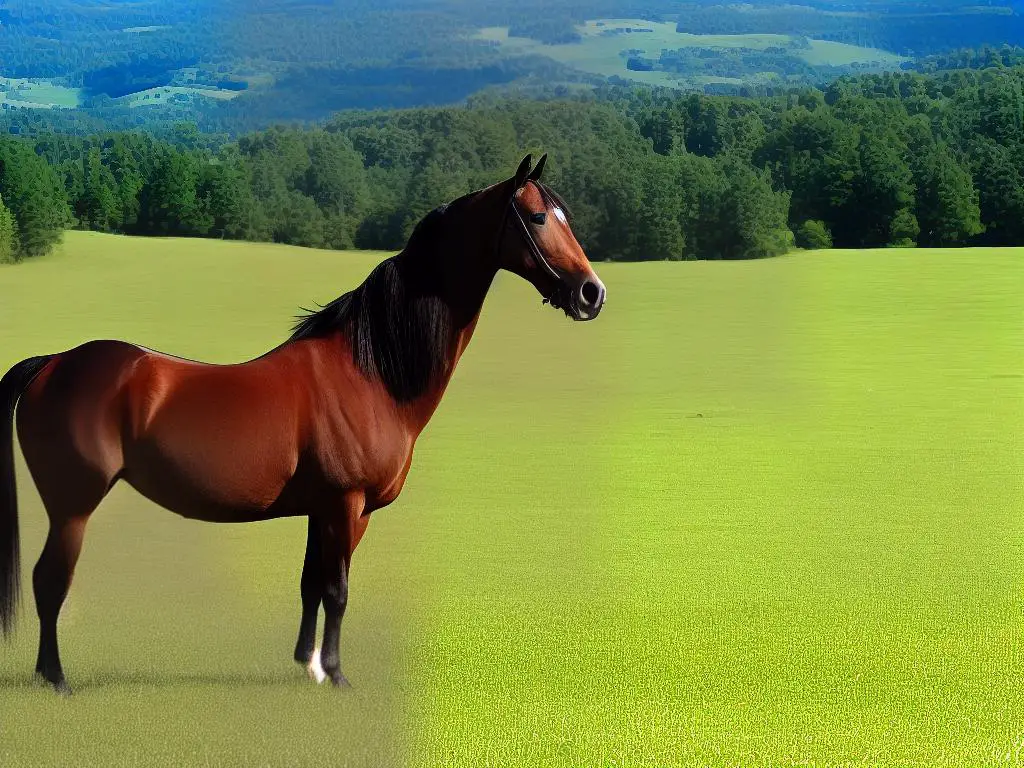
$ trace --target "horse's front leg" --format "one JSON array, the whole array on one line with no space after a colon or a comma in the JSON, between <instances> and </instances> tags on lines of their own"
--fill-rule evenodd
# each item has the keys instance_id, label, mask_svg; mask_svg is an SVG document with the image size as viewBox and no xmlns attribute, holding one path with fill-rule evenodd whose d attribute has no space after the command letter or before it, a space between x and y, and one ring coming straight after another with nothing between
<instances>
[{"instance_id":1,"label":"horse's front leg","mask_svg":"<svg viewBox=\"0 0 1024 768\"><path fill-rule=\"evenodd\" d=\"M340 668L340 628L348 600L349 570L352 554L365 529L367 520L361 516L365 506L365 496L361 493L346 496L342 509L326 514L320 521L320 537L322 557L322 597L325 619L321 664L326 675L335 687L351 687Z\"/></svg>"},{"instance_id":2,"label":"horse's front leg","mask_svg":"<svg viewBox=\"0 0 1024 768\"><path fill-rule=\"evenodd\" d=\"M326 677L321 665L319 649L316 648L316 634L318 618L323 592L322 553L320 541L321 537L320 523L312 517L308 521L306 550L300 585L302 608L302 616L294 656L295 661L306 667L311 678L320 684Z\"/></svg>"}]
</instances>

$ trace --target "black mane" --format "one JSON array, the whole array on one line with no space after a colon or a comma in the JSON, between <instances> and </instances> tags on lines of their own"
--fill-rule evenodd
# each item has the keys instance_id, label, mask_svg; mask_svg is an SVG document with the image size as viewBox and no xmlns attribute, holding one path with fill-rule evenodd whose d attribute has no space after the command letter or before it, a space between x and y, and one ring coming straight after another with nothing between
<instances>
[{"instance_id":1,"label":"black mane","mask_svg":"<svg viewBox=\"0 0 1024 768\"><path fill-rule=\"evenodd\" d=\"M352 347L354 360L364 375L381 380L391 395L399 402L415 399L430 387L444 371L447 362L453 322L452 312L438 292L435 255L444 238L450 204L434 210L419 222L403 252L380 263L360 286L299 319L289 341L322 337L341 331Z\"/></svg>"},{"instance_id":2,"label":"black mane","mask_svg":"<svg viewBox=\"0 0 1024 768\"><path fill-rule=\"evenodd\" d=\"M454 213L474 193L431 211L418 223L402 253L380 262L361 285L324 306L299 318L288 341L324 337L337 332L343 333L351 345L355 361L365 376L381 380L391 395L399 402L415 399L430 387L446 367L454 322L452 310L440 296L437 270L438 258ZM568 217L569 209L561 197L545 185L535 181L546 206L562 208Z\"/></svg>"}]
</instances>

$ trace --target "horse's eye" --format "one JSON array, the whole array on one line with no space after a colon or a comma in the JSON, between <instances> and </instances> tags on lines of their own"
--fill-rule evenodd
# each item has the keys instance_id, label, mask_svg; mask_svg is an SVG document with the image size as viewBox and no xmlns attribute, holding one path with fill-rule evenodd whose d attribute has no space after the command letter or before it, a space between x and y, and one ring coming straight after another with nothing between
<instances>
[{"instance_id":1,"label":"horse's eye","mask_svg":"<svg viewBox=\"0 0 1024 768\"><path fill-rule=\"evenodd\" d=\"M546 224L546 219L547 215L546 212L531 213L530 219L533 224L542 225Z\"/></svg>"}]
</instances>

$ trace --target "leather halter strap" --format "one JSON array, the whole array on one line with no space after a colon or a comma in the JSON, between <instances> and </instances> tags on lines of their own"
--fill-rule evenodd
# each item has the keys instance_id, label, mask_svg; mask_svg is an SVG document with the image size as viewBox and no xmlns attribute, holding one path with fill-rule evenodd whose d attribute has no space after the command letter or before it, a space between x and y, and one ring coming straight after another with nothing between
<instances>
[{"instance_id":1,"label":"leather halter strap","mask_svg":"<svg viewBox=\"0 0 1024 768\"><path fill-rule=\"evenodd\" d=\"M516 203L515 193L511 198L502 227L502 232L497 244L497 248L499 252L504 239L509 211L511 211L518 228L533 257L549 275L561 286L562 281L561 277L546 259Z\"/></svg>"}]
</instances>

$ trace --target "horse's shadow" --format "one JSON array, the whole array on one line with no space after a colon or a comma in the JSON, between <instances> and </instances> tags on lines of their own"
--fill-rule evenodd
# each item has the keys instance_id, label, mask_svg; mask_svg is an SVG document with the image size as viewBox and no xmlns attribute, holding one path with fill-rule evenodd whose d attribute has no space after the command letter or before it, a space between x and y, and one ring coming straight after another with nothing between
<instances>
[{"instance_id":1,"label":"horse's shadow","mask_svg":"<svg viewBox=\"0 0 1024 768\"><path fill-rule=\"evenodd\" d=\"M136 671L120 672L113 670L69 680L75 693L123 688L158 688L206 686L211 687L281 687L310 686L310 681L303 671L297 670L268 673L256 672L180 672ZM34 674L14 673L0 673L0 690L47 690L50 685Z\"/></svg>"}]
</instances>

